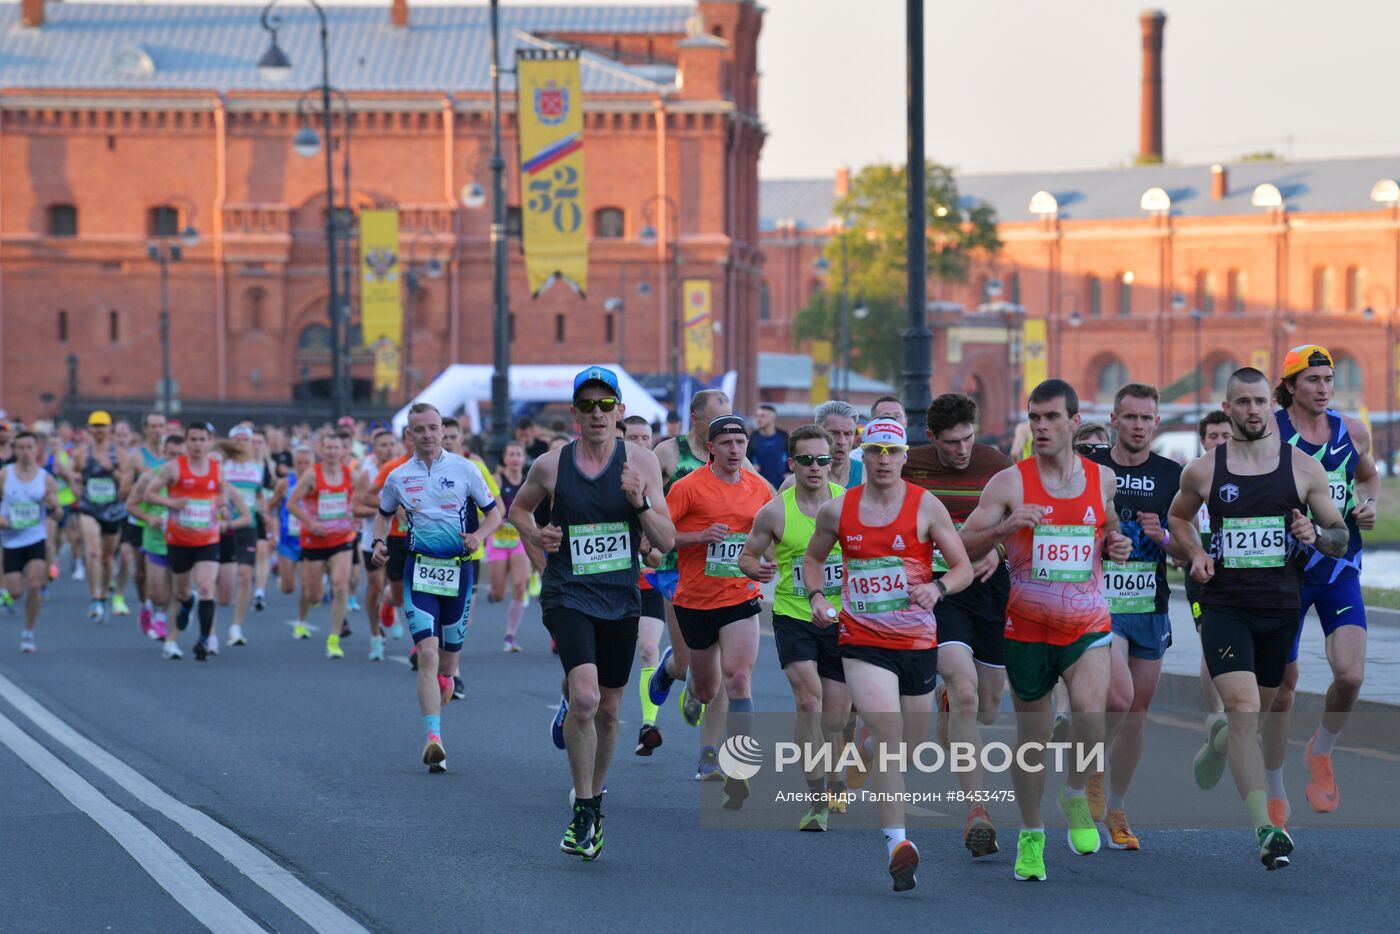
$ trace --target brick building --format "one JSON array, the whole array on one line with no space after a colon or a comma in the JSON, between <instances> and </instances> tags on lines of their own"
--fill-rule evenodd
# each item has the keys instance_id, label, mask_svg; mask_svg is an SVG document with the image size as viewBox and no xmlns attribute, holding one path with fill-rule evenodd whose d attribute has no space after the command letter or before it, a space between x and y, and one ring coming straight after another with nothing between
<instances>
[{"instance_id":1,"label":"brick building","mask_svg":"<svg viewBox=\"0 0 1400 934\"><path fill-rule=\"evenodd\" d=\"M254 67L269 42L255 5L117 5L27 0L0 4L0 392L10 413L50 413L74 383L81 396L151 400L159 379L159 269L146 253L151 239L196 227L201 242L169 267L174 373L183 400L278 402L327 396L329 390L324 161L295 154L291 139L303 122L297 99L321 80L316 14L308 5L282 4L279 42L295 66L290 82L270 86ZM662 387L669 369L674 278L711 278L717 324L716 366L740 371L739 401L752 400L761 255L758 248L757 163L765 135L757 115L756 45L763 13L751 0L700 0L692 7L501 7L502 63L511 65L516 48L582 47L591 289L585 299L560 284L531 300L518 250L511 249L510 289L515 363L620 360L643 380ZM469 210L460 197L472 182L490 185L489 19L486 4L411 8L402 0L380 6L328 7L331 82L348 100L351 208L398 207L405 265L438 260L443 273L405 301L418 387L452 362L491 361L490 209ZM519 205L513 81L503 93L508 201ZM367 351L351 356L355 398L368 398L373 363ZM648 224L658 232L654 245L638 242ZM337 107L335 135L340 138L348 117ZM621 312L604 308L612 297L623 298ZM345 147L337 145L337 187ZM352 227L348 255L359 257Z\"/></svg>"}]
</instances>

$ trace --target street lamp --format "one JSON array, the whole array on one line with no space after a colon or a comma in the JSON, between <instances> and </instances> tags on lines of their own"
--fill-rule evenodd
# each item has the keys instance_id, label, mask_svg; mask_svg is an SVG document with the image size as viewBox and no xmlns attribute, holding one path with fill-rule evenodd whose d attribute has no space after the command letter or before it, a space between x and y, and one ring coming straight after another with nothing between
<instances>
[{"instance_id":1,"label":"street lamp","mask_svg":"<svg viewBox=\"0 0 1400 934\"><path fill-rule=\"evenodd\" d=\"M1395 314L1393 307L1385 322L1386 339L1385 346L1387 402L1386 407L1387 416L1386 423L1386 475L1394 475L1394 405L1396 396L1395 337L1394 330ZM1369 322L1375 321L1376 313L1369 302L1363 313L1363 317Z\"/></svg>"},{"instance_id":2,"label":"street lamp","mask_svg":"<svg viewBox=\"0 0 1400 934\"><path fill-rule=\"evenodd\" d=\"M332 416L337 419L346 413L341 353L341 311L337 271L334 169L332 147L327 144L325 151L327 271L329 289L328 312L330 319L332 351ZM279 82L287 80L292 73L292 61L277 43L277 35L283 20L272 11L280 0L271 0L261 13L261 25L271 36L270 44L257 63L259 73L266 81ZM319 20L319 39L321 55L321 79L322 113L325 138L329 141L332 131L331 85L329 75L328 29L326 15L317 0L306 0L316 12Z\"/></svg>"},{"instance_id":3,"label":"street lamp","mask_svg":"<svg viewBox=\"0 0 1400 934\"><path fill-rule=\"evenodd\" d=\"M170 263L182 261L184 249L191 249L198 245L200 235L191 224L177 235L168 235L155 237L147 246L148 257L159 265L160 285L160 333L162 360L162 376L160 392L160 409L167 417L173 413L173 393L170 350L170 325L168 269Z\"/></svg>"},{"instance_id":4,"label":"street lamp","mask_svg":"<svg viewBox=\"0 0 1400 934\"><path fill-rule=\"evenodd\" d=\"M658 233L654 223L655 208L658 203L664 205L666 212L666 226L669 237L667 244L671 266L671 280L668 298L670 313L672 337L671 370L670 376L672 403L676 410L680 412L681 358L683 339L680 276L681 258L679 236L679 206L668 196L657 193L651 196L643 202L642 211L646 223L639 232L638 239L642 246L650 248L658 243Z\"/></svg>"},{"instance_id":5,"label":"street lamp","mask_svg":"<svg viewBox=\"0 0 1400 934\"><path fill-rule=\"evenodd\" d=\"M608 313L618 315L618 366L625 370L625 351L627 276L629 263L624 260L619 271L618 294L605 300L604 308ZM650 295L650 284L644 279L638 282L636 288L638 296Z\"/></svg>"},{"instance_id":6,"label":"street lamp","mask_svg":"<svg viewBox=\"0 0 1400 934\"><path fill-rule=\"evenodd\" d=\"M931 401L930 392L932 334L927 325L927 214L924 121L924 33L923 0L906 0L906 34L907 68L906 93L908 210L907 223L908 326L903 336L905 345L903 401L908 418L907 435L912 443L923 444L926 437L926 411Z\"/></svg>"}]
</instances>

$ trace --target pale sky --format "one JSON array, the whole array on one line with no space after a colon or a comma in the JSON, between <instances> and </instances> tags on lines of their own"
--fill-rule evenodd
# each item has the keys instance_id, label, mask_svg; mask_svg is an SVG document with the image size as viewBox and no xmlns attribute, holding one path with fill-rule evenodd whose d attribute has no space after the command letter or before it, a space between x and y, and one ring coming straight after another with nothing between
<instances>
[{"instance_id":1,"label":"pale sky","mask_svg":"<svg viewBox=\"0 0 1400 934\"><path fill-rule=\"evenodd\" d=\"M1400 3L1384 0L1166 0L1164 76L1166 158L1171 162L1210 163L1266 148L1296 158L1400 154L1400 111L1390 97L1400 85ZM1139 11L1153 4L1118 0L926 0L927 155L965 172L1118 166L1130 160L1137 148L1140 63ZM904 160L904 0L762 0L767 11L760 41L761 115L769 133L759 170L763 178L830 177L836 165ZM629 5L639 0L579 0L579 5ZM356 3L388 6L390 0L326 0L332 4ZM409 0L413 6L461 0Z\"/></svg>"}]
</instances>

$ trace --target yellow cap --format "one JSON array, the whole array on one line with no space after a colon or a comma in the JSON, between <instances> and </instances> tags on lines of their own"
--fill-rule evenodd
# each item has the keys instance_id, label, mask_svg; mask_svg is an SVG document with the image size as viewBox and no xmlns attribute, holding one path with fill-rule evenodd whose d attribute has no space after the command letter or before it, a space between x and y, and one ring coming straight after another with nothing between
<instances>
[{"instance_id":1,"label":"yellow cap","mask_svg":"<svg viewBox=\"0 0 1400 934\"><path fill-rule=\"evenodd\" d=\"M108 426L112 425L112 420L110 414L104 410L96 410L89 415L87 422L88 426Z\"/></svg>"},{"instance_id":2,"label":"yellow cap","mask_svg":"<svg viewBox=\"0 0 1400 934\"><path fill-rule=\"evenodd\" d=\"M1313 366L1321 366L1334 367L1332 355L1322 346L1314 344L1307 344L1295 347L1289 350L1284 359L1282 378L1286 379L1296 375Z\"/></svg>"}]
</instances>

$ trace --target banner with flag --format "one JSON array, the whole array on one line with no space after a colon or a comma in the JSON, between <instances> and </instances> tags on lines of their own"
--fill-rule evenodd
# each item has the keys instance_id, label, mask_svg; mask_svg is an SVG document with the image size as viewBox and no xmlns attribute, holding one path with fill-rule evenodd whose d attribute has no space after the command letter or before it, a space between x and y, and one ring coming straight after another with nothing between
<instances>
[{"instance_id":1,"label":"banner with flag","mask_svg":"<svg viewBox=\"0 0 1400 934\"><path fill-rule=\"evenodd\" d=\"M1026 394L1037 385L1049 378L1047 324L1044 318L1027 318L1023 320L1022 333L1022 385ZM1015 410L1019 412L1023 410L1025 402L1023 398L1014 400Z\"/></svg>"},{"instance_id":2,"label":"banner with flag","mask_svg":"<svg viewBox=\"0 0 1400 934\"><path fill-rule=\"evenodd\" d=\"M688 279L683 281L682 288L683 302L684 366L685 372L703 380L709 379L714 369L714 350L711 282L707 279Z\"/></svg>"},{"instance_id":3,"label":"banner with flag","mask_svg":"<svg viewBox=\"0 0 1400 934\"><path fill-rule=\"evenodd\" d=\"M522 50L517 51L518 120L522 194L522 241L530 290L535 297L558 275L582 294L586 293L588 232L584 214L583 101L581 90L580 65L576 50Z\"/></svg>"},{"instance_id":4,"label":"banner with flag","mask_svg":"<svg viewBox=\"0 0 1400 934\"><path fill-rule=\"evenodd\" d=\"M811 343L812 378L809 401L815 407L830 398L830 376L833 348L833 341L826 339L814 339Z\"/></svg>"},{"instance_id":5,"label":"banner with flag","mask_svg":"<svg viewBox=\"0 0 1400 934\"><path fill-rule=\"evenodd\" d=\"M401 378L401 370L402 362L399 347L386 338L380 338L371 345L374 355L374 388L376 392L382 391L392 393L398 388Z\"/></svg>"},{"instance_id":6,"label":"banner with flag","mask_svg":"<svg viewBox=\"0 0 1400 934\"><path fill-rule=\"evenodd\" d=\"M373 349L382 338L397 347L402 345L403 319L401 297L399 251L399 215L396 209L367 209L360 212L360 250L361 322L364 347Z\"/></svg>"}]
</instances>

